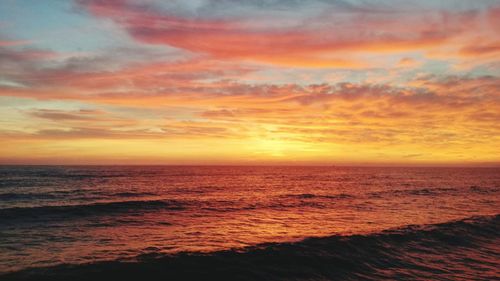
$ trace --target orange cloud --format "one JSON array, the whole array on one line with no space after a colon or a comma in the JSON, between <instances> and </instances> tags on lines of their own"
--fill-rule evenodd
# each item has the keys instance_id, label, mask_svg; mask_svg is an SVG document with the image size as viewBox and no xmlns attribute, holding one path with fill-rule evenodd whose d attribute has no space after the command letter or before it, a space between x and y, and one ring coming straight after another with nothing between
<instances>
[{"instance_id":1,"label":"orange cloud","mask_svg":"<svg viewBox=\"0 0 500 281\"><path fill-rule=\"evenodd\" d=\"M478 56L491 55L495 54L496 55L500 54L500 41L496 42L487 44L479 44L471 45L463 47L460 51L460 55L461 54L465 56Z\"/></svg>"}]
</instances>

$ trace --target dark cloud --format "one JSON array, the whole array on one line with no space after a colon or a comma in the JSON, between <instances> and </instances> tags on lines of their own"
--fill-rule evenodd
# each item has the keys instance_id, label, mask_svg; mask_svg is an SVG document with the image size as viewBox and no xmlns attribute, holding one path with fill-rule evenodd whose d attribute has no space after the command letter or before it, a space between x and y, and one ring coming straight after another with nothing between
<instances>
[{"instance_id":1,"label":"dark cloud","mask_svg":"<svg viewBox=\"0 0 500 281\"><path fill-rule=\"evenodd\" d=\"M102 120L102 116L104 112L96 110L92 110L84 109L76 111L66 111L58 110L42 109L33 110L28 112L29 115L34 117L52 120L55 121L95 121Z\"/></svg>"}]
</instances>

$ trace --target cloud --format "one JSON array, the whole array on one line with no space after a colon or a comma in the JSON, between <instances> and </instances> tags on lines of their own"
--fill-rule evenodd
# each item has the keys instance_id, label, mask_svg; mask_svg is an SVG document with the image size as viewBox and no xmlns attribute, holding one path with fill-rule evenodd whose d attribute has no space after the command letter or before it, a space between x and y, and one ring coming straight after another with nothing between
<instances>
[{"instance_id":1,"label":"cloud","mask_svg":"<svg viewBox=\"0 0 500 281\"><path fill-rule=\"evenodd\" d=\"M102 111L94 110L89 110L83 109L76 111L66 111L58 110L42 109L32 110L32 111L28 112L29 115L37 118L41 118L50 120L55 121L96 121L101 120L94 115L102 115L103 113Z\"/></svg>"},{"instance_id":2,"label":"cloud","mask_svg":"<svg viewBox=\"0 0 500 281\"><path fill-rule=\"evenodd\" d=\"M235 112L232 110L224 109L221 109L217 110L212 110L204 111L201 115L202 117L209 118L220 118L218 117L225 118L230 118L235 117Z\"/></svg>"},{"instance_id":3,"label":"cloud","mask_svg":"<svg viewBox=\"0 0 500 281\"><path fill-rule=\"evenodd\" d=\"M0 47L13 46L27 45L32 43L31 41L27 40L0 40Z\"/></svg>"},{"instance_id":4,"label":"cloud","mask_svg":"<svg viewBox=\"0 0 500 281\"><path fill-rule=\"evenodd\" d=\"M473 154L486 152L495 154L492 150L500 140L500 118L499 79L494 77L450 77L429 76L418 78L405 88L386 85L342 83L337 84L289 85L247 85L231 83L218 83L202 88L197 84L193 89L184 88L186 92L173 94L96 96L86 102L121 108L133 106L156 114L150 118L138 117L131 120L100 111L60 110L35 109L26 112L28 117L49 121L54 123L38 122L38 128L34 132L0 133L2 140L14 143L25 141L40 143L46 141L59 142L89 140L102 143L106 140L118 142L140 140L154 143L172 141L198 141L198 147L217 139L221 143L238 142L266 155L286 155L308 150L311 157L325 157L329 151L336 151L334 155L355 159L355 155L348 153L352 148L371 159L373 151L389 152L402 161L422 161L434 157L446 159L458 159L455 152L467 149ZM173 107L180 108L182 113L166 118L161 117ZM406 156L420 153L419 158ZM124 115L129 118L134 115L130 112Z\"/></svg>"},{"instance_id":5,"label":"cloud","mask_svg":"<svg viewBox=\"0 0 500 281\"><path fill-rule=\"evenodd\" d=\"M270 15L260 13L243 15L239 17L211 18L189 15L176 15L133 2L119 1L86 0L79 3L92 14L113 20L125 29L132 37L141 42L151 44L162 44L225 59L243 59L281 65L309 67L365 67L369 64L356 56L361 53L388 53L418 50L426 52L435 48L453 45L458 38L475 32L483 15L479 11L431 12L427 10L415 10L413 14L406 10L390 9L378 10L372 6L359 7L349 6L339 10L337 5L326 6L324 12L314 11L317 13L304 18L290 8L289 13L296 17L287 17L286 24L271 25L273 24L259 25L260 21L270 22ZM269 10L274 7L268 5Z\"/></svg>"},{"instance_id":6,"label":"cloud","mask_svg":"<svg viewBox=\"0 0 500 281\"><path fill-rule=\"evenodd\" d=\"M13 156L70 151L76 153L126 155L130 150L153 157L153 152L162 151L167 158L172 152L182 158L184 153L213 159L220 155L247 159L281 157L316 159L339 158L376 161L383 154L390 159L413 161L440 159L458 161L470 159L478 155L483 159L498 158L496 148L500 142L500 79L497 74L499 33L496 29L498 8L471 2L462 8L443 3L397 3L385 1L369 4L365 1L173 1L79 0L80 15L112 25L111 30L122 30L131 38L113 43L113 47L91 48L93 52L66 51L41 47L36 41L0 40L0 96L3 114L0 123L0 140L15 149L2 148L0 152Z\"/></svg>"},{"instance_id":7,"label":"cloud","mask_svg":"<svg viewBox=\"0 0 500 281\"><path fill-rule=\"evenodd\" d=\"M397 65L398 67L409 68L414 67L420 65L420 63L416 60L412 58L406 57L400 59Z\"/></svg>"}]
</instances>

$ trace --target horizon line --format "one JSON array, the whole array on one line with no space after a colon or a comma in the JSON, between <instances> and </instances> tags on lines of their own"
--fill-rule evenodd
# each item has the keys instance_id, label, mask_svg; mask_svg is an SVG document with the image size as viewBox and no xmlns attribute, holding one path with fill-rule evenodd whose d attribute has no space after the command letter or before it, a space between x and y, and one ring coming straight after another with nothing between
<instances>
[{"instance_id":1,"label":"horizon line","mask_svg":"<svg viewBox=\"0 0 500 281\"><path fill-rule=\"evenodd\" d=\"M104 164L82 163L77 164L65 163L49 163L45 164L21 163L0 163L0 167L3 166L50 166L73 167L79 167L83 166L92 167L110 166L121 167L324 167L359 168L500 168L500 163L463 164L400 164L396 163L376 164L306 164L302 163L292 164L285 164L281 163L277 164L264 163L256 164L219 164L221 163L211 164L202 163L196 164L150 164L152 163L144 164L112 164L108 163Z\"/></svg>"}]
</instances>

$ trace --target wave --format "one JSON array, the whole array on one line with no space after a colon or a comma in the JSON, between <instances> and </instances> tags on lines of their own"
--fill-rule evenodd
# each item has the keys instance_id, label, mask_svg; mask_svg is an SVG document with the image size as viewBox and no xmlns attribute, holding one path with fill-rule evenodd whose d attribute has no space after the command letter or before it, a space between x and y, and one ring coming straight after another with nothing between
<instances>
[{"instance_id":1,"label":"wave","mask_svg":"<svg viewBox=\"0 0 500 281\"><path fill-rule=\"evenodd\" d=\"M52 267L27 269L0 276L1 280L99 280L103 279L130 280L293 280L455 280L492 280L500 276L500 215L476 217L434 225L417 225L365 235L335 236L320 238L309 238L299 242L289 243L268 243L242 249L237 249L208 253L182 253L174 255L164 255L153 252L149 254L139 256L132 261L121 260L75 265L60 265Z\"/></svg>"},{"instance_id":2,"label":"wave","mask_svg":"<svg viewBox=\"0 0 500 281\"><path fill-rule=\"evenodd\" d=\"M157 195L157 194L149 192L121 192L117 193L113 193L108 195L106 194L107 196L112 197L140 197L149 196L153 196Z\"/></svg>"},{"instance_id":3,"label":"wave","mask_svg":"<svg viewBox=\"0 0 500 281\"><path fill-rule=\"evenodd\" d=\"M469 189L472 192L482 194L491 194L500 192L500 187L497 186L493 187L475 186L470 186Z\"/></svg>"},{"instance_id":4,"label":"wave","mask_svg":"<svg viewBox=\"0 0 500 281\"><path fill-rule=\"evenodd\" d=\"M10 201L21 200L31 200L48 199L52 199L57 198L57 196L53 194L43 193L15 193L12 192L8 193L1 193L0 196L0 200Z\"/></svg>"},{"instance_id":5,"label":"wave","mask_svg":"<svg viewBox=\"0 0 500 281\"><path fill-rule=\"evenodd\" d=\"M500 192L500 188L496 187L470 186L469 188L449 187L426 187L410 189L404 189L388 190L368 193L369 196L379 198L387 195L394 196L428 196L451 195L461 195L466 194L470 192L482 194L492 194Z\"/></svg>"},{"instance_id":6,"label":"wave","mask_svg":"<svg viewBox=\"0 0 500 281\"><path fill-rule=\"evenodd\" d=\"M307 193L303 193L299 194L287 194L280 196L286 198L305 199L311 199L315 198L326 199L342 199L353 198L354 196L349 194L341 193L343 194L325 195Z\"/></svg>"},{"instance_id":7,"label":"wave","mask_svg":"<svg viewBox=\"0 0 500 281\"><path fill-rule=\"evenodd\" d=\"M164 199L150 200L138 199L142 197L150 197L156 195L152 193L137 193L129 192L115 193L111 194L98 192L88 192L84 197L75 197L74 200L79 200L79 204L63 205L47 205L39 206L0 208L0 220L15 222L48 219L52 221L72 219L77 219L89 216L134 214L147 212L153 210L185 210L191 208L213 212L234 212L259 209L277 209L301 207L323 207L324 204L313 199L325 199L336 200L349 198L353 197L347 194L331 195L297 194L289 194L277 197L269 202L264 203L254 202L240 202L236 205L234 201L226 200L181 200L170 200ZM42 198L43 194L13 193L4 194L0 199L4 199L7 201L12 201L24 199L57 199L60 192L65 191L57 191ZM83 203L88 200L94 200L97 198L89 195L94 195L98 198L130 198L129 200L119 201ZM79 195L83 192L72 192L73 197ZM282 200L284 199L295 199L293 200Z\"/></svg>"},{"instance_id":8,"label":"wave","mask_svg":"<svg viewBox=\"0 0 500 281\"><path fill-rule=\"evenodd\" d=\"M109 215L119 213L119 214L131 212L142 212L150 210L168 209L169 210L180 210L184 209L183 203L175 200L157 199L159 200L139 200L121 201L101 202L89 204L67 205L42 206L34 207L17 207L0 209L0 220L6 221L10 220L37 219L46 217L52 219L56 217L63 218L78 218L93 215Z\"/></svg>"}]
</instances>

